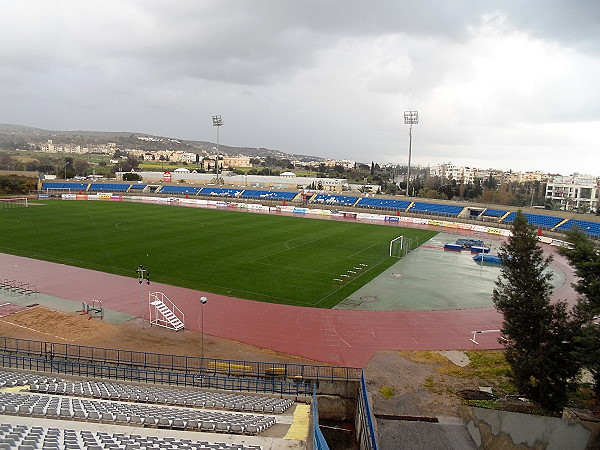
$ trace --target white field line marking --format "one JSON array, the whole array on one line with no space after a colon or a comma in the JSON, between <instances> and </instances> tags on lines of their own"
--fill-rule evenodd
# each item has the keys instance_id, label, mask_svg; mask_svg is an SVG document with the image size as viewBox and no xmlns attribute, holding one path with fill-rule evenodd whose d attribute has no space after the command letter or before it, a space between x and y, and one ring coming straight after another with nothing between
<instances>
[{"instance_id":1,"label":"white field line marking","mask_svg":"<svg viewBox=\"0 0 600 450\"><path fill-rule=\"evenodd\" d=\"M254 259L249 262L255 262L272 256L277 254L282 253L295 248L300 247L304 245L319 241L330 237L333 235L327 235L310 241L306 241L298 245L292 247L288 246L288 242L292 241L294 239L291 239L285 242L284 245L287 248L265 255Z\"/></svg>"},{"instance_id":2,"label":"white field line marking","mask_svg":"<svg viewBox=\"0 0 600 450\"><path fill-rule=\"evenodd\" d=\"M362 252L367 250L379 244L377 243L375 243L356 252L346 257L348 259L350 259Z\"/></svg>"},{"instance_id":3,"label":"white field line marking","mask_svg":"<svg viewBox=\"0 0 600 450\"><path fill-rule=\"evenodd\" d=\"M330 296L334 294L346 286L347 286L347 284L343 284L345 285L339 287L326 295L320 299L320 300L315 303L312 304L316 306L320 304ZM365 270L363 273L367 273L368 271L384 262L384 261L389 258L387 257L378 262L371 266L371 268ZM362 276L362 273L361 275L358 276Z\"/></svg>"}]
</instances>

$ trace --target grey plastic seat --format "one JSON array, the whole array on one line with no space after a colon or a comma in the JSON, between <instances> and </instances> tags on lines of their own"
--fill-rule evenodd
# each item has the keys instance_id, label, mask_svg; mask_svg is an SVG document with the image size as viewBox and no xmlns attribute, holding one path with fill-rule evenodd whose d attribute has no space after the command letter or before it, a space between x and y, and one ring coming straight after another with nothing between
<instances>
[{"instance_id":1,"label":"grey plastic seat","mask_svg":"<svg viewBox=\"0 0 600 450\"><path fill-rule=\"evenodd\" d=\"M172 419L168 417L164 417L163 415L158 421L157 425L160 427L164 428L168 428L170 427L172 423Z\"/></svg>"},{"instance_id":2,"label":"grey plastic seat","mask_svg":"<svg viewBox=\"0 0 600 450\"><path fill-rule=\"evenodd\" d=\"M218 421L216 425L215 430L218 432L225 433L229 432L230 426L227 422L222 421Z\"/></svg>"},{"instance_id":3,"label":"grey plastic seat","mask_svg":"<svg viewBox=\"0 0 600 450\"><path fill-rule=\"evenodd\" d=\"M209 421L202 421L200 429L202 430L200 431L214 431L214 430L216 426L215 422Z\"/></svg>"},{"instance_id":4,"label":"grey plastic seat","mask_svg":"<svg viewBox=\"0 0 600 450\"><path fill-rule=\"evenodd\" d=\"M186 422L184 419L178 418L174 418L171 425L173 429L174 428L179 429L184 429L186 426Z\"/></svg>"}]
</instances>

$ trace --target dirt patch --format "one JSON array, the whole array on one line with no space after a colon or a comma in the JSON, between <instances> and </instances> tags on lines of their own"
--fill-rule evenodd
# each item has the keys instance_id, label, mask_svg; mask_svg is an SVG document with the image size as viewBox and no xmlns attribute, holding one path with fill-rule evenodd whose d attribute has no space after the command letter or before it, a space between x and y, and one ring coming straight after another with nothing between
<instances>
[{"instance_id":1,"label":"dirt patch","mask_svg":"<svg viewBox=\"0 0 600 450\"><path fill-rule=\"evenodd\" d=\"M378 351L365 369L365 376L373 403L373 409L376 414L403 415L428 417L451 416L458 416L458 406L464 402L458 393L465 390L479 390L479 386L489 386L491 382L495 389L501 380L497 379L493 381L475 376L459 377L448 375L454 368L461 369L444 356L433 352Z\"/></svg>"},{"instance_id":2,"label":"dirt patch","mask_svg":"<svg viewBox=\"0 0 600 450\"><path fill-rule=\"evenodd\" d=\"M150 326L146 320L142 325L141 320L134 320L118 325L111 324L99 319L88 319L88 316L54 311L39 306L0 318L0 335L19 338L99 347L191 356L201 356L201 333L186 330L177 332L162 327ZM204 357L267 362L280 362L325 365L323 363L211 336L204 335Z\"/></svg>"}]
</instances>

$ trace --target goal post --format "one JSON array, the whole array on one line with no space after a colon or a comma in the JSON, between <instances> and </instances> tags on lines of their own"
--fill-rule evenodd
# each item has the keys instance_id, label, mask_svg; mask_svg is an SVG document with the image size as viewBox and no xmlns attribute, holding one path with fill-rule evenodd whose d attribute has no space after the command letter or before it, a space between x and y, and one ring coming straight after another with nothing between
<instances>
[{"instance_id":1,"label":"goal post","mask_svg":"<svg viewBox=\"0 0 600 450\"><path fill-rule=\"evenodd\" d=\"M389 252L389 256L392 257L401 258L403 255L403 251L404 236L402 235L390 241Z\"/></svg>"},{"instance_id":2,"label":"goal post","mask_svg":"<svg viewBox=\"0 0 600 450\"><path fill-rule=\"evenodd\" d=\"M19 207L28 207L28 199L25 197L14 197L12 198L0 198L0 209Z\"/></svg>"},{"instance_id":3,"label":"goal post","mask_svg":"<svg viewBox=\"0 0 600 450\"><path fill-rule=\"evenodd\" d=\"M389 252L389 257L401 258L410 252L413 248L413 240L402 235L390 241Z\"/></svg>"}]
</instances>

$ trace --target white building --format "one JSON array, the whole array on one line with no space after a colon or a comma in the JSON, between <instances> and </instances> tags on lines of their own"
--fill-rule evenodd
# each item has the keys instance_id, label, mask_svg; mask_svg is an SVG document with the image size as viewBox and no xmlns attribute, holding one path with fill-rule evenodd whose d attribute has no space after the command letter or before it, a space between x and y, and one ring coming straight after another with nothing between
<instances>
[{"instance_id":1,"label":"white building","mask_svg":"<svg viewBox=\"0 0 600 450\"><path fill-rule=\"evenodd\" d=\"M566 177L561 176L555 177L547 183L545 198L560 203L561 209L569 211L572 210L577 210L581 212L589 211L596 212L598 209L600 190L600 178L595 178L589 175L585 175L573 174L572 176Z\"/></svg>"},{"instance_id":2,"label":"white building","mask_svg":"<svg viewBox=\"0 0 600 450\"><path fill-rule=\"evenodd\" d=\"M430 176L437 176L441 178L445 181L450 180L456 180L457 183L462 183L467 184L474 183L477 171L477 169L455 165L450 163L446 163L444 164L438 165L430 167Z\"/></svg>"}]
</instances>

